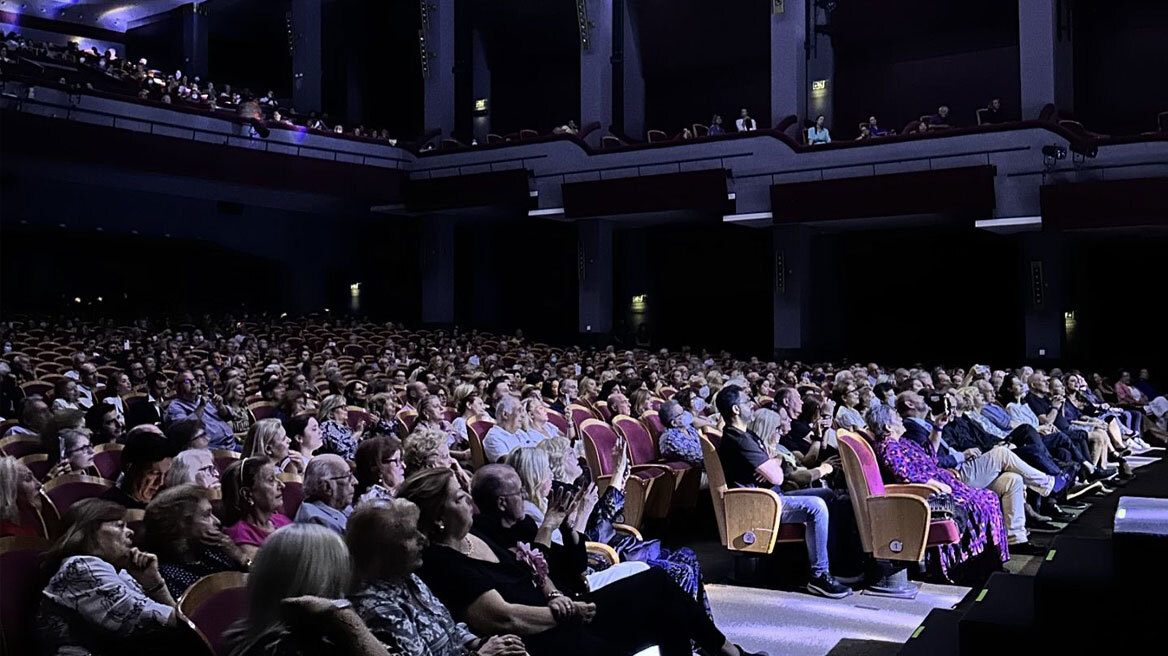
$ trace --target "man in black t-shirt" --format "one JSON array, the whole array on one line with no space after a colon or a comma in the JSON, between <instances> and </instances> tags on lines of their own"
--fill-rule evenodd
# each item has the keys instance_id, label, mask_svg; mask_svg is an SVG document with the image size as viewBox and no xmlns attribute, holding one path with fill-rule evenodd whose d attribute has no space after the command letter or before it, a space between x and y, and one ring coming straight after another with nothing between
<instances>
[{"instance_id":1,"label":"man in black t-shirt","mask_svg":"<svg viewBox=\"0 0 1168 656\"><path fill-rule=\"evenodd\" d=\"M731 384L720 390L716 398L716 406L726 423L717 451L728 486L734 488L767 486L783 497L780 521L784 523L801 523L806 525L805 534L812 579L806 584L809 592L832 598L842 598L851 594L852 590L834 579L830 573L828 556L829 512L825 496L835 497L833 492L824 488L799 490L783 494L780 487L783 481L782 460L769 456L760 437L749 430L749 424L754 414L750 399L739 386Z\"/></svg>"}]
</instances>

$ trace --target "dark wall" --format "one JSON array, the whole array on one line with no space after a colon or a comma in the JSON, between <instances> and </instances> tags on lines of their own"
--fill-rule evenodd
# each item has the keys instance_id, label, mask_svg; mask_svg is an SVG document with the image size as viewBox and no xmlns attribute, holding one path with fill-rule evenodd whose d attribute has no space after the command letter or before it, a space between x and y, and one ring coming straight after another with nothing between
<instances>
[{"instance_id":1,"label":"dark wall","mask_svg":"<svg viewBox=\"0 0 1168 656\"><path fill-rule=\"evenodd\" d=\"M947 104L956 125L976 125L975 109L986 106L992 97L1000 97L1007 115L1018 117L1020 97L1016 0L986 0L973 7L963 3L933 3L927 7L905 0L875 3L841 2L830 18L836 75L833 119L828 127L841 138L855 138L858 123L875 113L883 127L900 130L909 120L934 113L939 105Z\"/></svg>"},{"instance_id":2,"label":"dark wall","mask_svg":"<svg viewBox=\"0 0 1168 656\"><path fill-rule=\"evenodd\" d=\"M772 321L769 231L719 225L697 224L660 226L616 231L613 242L616 271L614 277L614 332L632 334L640 321L644 321L654 346L728 349L736 353L764 355L771 351L771 329ZM647 295L645 314L635 314L631 306L634 295Z\"/></svg>"},{"instance_id":3,"label":"dark wall","mask_svg":"<svg viewBox=\"0 0 1168 656\"><path fill-rule=\"evenodd\" d=\"M1133 134L1156 129L1156 114L1168 110L1168 79L1164 62L1168 62L1168 3L1157 0L1117 0L1106 3L1078 2L1075 8L1074 21L1075 75L1076 79L1075 114L1093 131L1115 134Z\"/></svg>"},{"instance_id":4,"label":"dark wall","mask_svg":"<svg viewBox=\"0 0 1168 656\"><path fill-rule=\"evenodd\" d=\"M359 49L361 58L368 63L364 66L363 119L367 126L389 129L393 138L415 140L423 131L423 84L417 35L419 27L419 3L412 0L366 0L364 12L365 19L356 28L361 38L351 40Z\"/></svg>"},{"instance_id":5,"label":"dark wall","mask_svg":"<svg viewBox=\"0 0 1168 656\"><path fill-rule=\"evenodd\" d=\"M508 330L522 328L527 336L543 339L569 339L575 336L578 307L578 293L576 273L576 224L531 220L466 223L455 227L455 321L461 325Z\"/></svg>"},{"instance_id":6,"label":"dark wall","mask_svg":"<svg viewBox=\"0 0 1168 656\"><path fill-rule=\"evenodd\" d=\"M546 132L572 119L579 121L580 47L574 0L480 0L475 6L474 22L482 31L491 74L491 131L505 135L525 128Z\"/></svg>"},{"instance_id":7,"label":"dark wall","mask_svg":"<svg viewBox=\"0 0 1168 656\"><path fill-rule=\"evenodd\" d=\"M291 9L289 0L268 0L264 2L249 2L245 0L212 0L208 9L209 26L208 30L209 78L219 86L224 83L230 84L235 88L246 88L259 95L271 90L281 98L291 98L292 78L292 62L287 33L287 12Z\"/></svg>"},{"instance_id":8,"label":"dark wall","mask_svg":"<svg viewBox=\"0 0 1168 656\"><path fill-rule=\"evenodd\" d=\"M126 56L131 59L147 58L151 67L172 74L183 67L183 43L182 32L183 18L180 8L160 16L152 23L125 31Z\"/></svg>"},{"instance_id":9,"label":"dark wall","mask_svg":"<svg viewBox=\"0 0 1168 656\"><path fill-rule=\"evenodd\" d=\"M741 107L747 107L764 128L770 117L769 57L770 37L769 25L771 4L768 0L742 0L714 5L700 0L641 0L632 2L640 36L646 100L646 129L662 129L671 135L695 123L708 124L713 114L720 113L731 131Z\"/></svg>"}]
</instances>

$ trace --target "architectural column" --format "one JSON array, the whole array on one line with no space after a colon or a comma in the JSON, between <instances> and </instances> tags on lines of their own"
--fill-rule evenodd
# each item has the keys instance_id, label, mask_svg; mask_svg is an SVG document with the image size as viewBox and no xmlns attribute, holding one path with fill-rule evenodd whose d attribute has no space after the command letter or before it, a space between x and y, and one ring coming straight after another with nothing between
<instances>
[{"instance_id":1,"label":"architectural column","mask_svg":"<svg viewBox=\"0 0 1168 656\"><path fill-rule=\"evenodd\" d=\"M777 354L797 356L810 346L811 313L809 309L813 283L812 230L806 226L792 225L772 227L773 251L773 347Z\"/></svg>"},{"instance_id":2,"label":"architectural column","mask_svg":"<svg viewBox=\"0 0 1168 656\"><path fill-rule=\"evenodd\" d=\"M826 124L830 129L834 127L833 102L835 81L834 76L834 53L831 38L828 34L820 32L818 28L830 25L830 18L825 8L813 7L813 15L809 23L811 32L807 40L806 81L803 90L807 94L806 121L814 121L818 115L824 115Z\"/></svg>"},{"instance_id":3,"label":"architectural column","mask_svg":"<svg viewBox=\"0 0 1168 656\"><path fill-rule=\"evenodd\" d=\"M586 140L592 147L598 147L603 134L608 133L613 123L613 70L615 65L613 46L613 12L614 0L584 0L587 17L586 43L581 45L580 60L580 127L595 121L600 123L601 128L593 132ZM624 4L619 0L615 0L616 4Z\"/></svg>"},{"instance_id":4,"label":"architectural column","mask_svg":"<svg viewBox=\"0 0 1168 656\"><path fill-rule=\"evenodd\" d=\"M1024 306L1025 356L1027 360L1058 359L1061 355L1065 319L1064 314L1064 260L1061 241L1058 236L1043 232L1035 232L1022 234L1022 258L1019 269Z\"/></svg>"},{"instance_id":5,"label":"architectural column","mask_svg":"<svg viewBox=\"0 0 1168 656\"><path fill-rule=\"evenodd\" d=\"M473 137L481 144L487 144L487 136L491 130L490 110L491 104L491 73L481 30L475 29L472 33L472 45L471 50L473 85L473 101L477 103L480 99L487 101L487 110L475 109L472 122L472 128Z\"/></svg>"},{"instance_id":6,"label":"architectural column","mask_svg":"<svg viewBox=\"0 0 1168 656\"><path fill-rule=\"evenodd\" d=\"M607 334L611 332L613 324L613 267L612 222L596 219L589 219L577 222L578 238L577 267L579 291L579 308L578 329L580 333Z\"/></svg>"},{"instance_id":7,"label":"architectural column","mask_svg":"<svg viewBox=\"0 0 1168 656\"><path fill-rule=\"evenodd\" d=\"M421 26L424 49L421 53L424 79L424 131L440 130L443 137L453 134L455 123L455 6L455 0L435 0L425 5L428 9Z\"/></svg>"},{"instance_id":8,"label":"architectural column","mask_svg":"<svg viewBox=\"0 0 1168 656\"><path fill-rule=\"evenodd\" d=\"M765 127L773 127L786 116L793 114L803 119L807 114L806 101L808 96L806 37L807 27L806 2L796 1L781 3L782 11L778 11L777 5L772 4L772 14L770 18L770 97L771 116ZM737 114L725 117L730 125L737 118ZM759 117L760 124L766 121L766 117Z\"/></svg>"},{"instance_id":9,"label":"architectural column","mask_svg":"<svg viewBox=\"0 0 1168 656\"><path fill-rule=\"evenodd\" d=\"M632 2L626 0L620 3L623 11L622 30L622 69L623 123L622 132L632 138L643 139L645 135L645 85L641 57L639 28L635 13L632 9Z\"/></svg>"},{"instance_id":10,"label":"architectural column","mask_svg":"<svg viewBox=\"0 0 1168 656\"><path fill-rule=\"evenodd\" d=\"M300 113L320 112L322 108L322 0L292 0L292 18L293 40L292 56L293 70L293 107Z\"/></svg>"},{"instance_id":11,"label":"architectural column","mask_svg":"<svg viewBox=\"0 0 1168 656\"><path fill-rule=\"evenodd\" d=\"M455 261L454 224L453 218L425 217L422 221L421 254L422 283L421 318L423 324L454 324L454 291L455 287L454 268Z\"/></svg>"},{"instance_id":12,"label":"architectural column","mask_svg":"<svg viewBox=\"0 0 1168 656\"><path fill-rule=\"evenodd\" d=\"M201 5L192 3L183 7L181 11L181 30L183 63L182 70L193 79L197 77L206 80L208 76L208 33L209 21L205 10Z\"/></svg>"},{"instance_id":13,"label":"architectural column","mask_svg":"<svg viewBox=\"0 0 1168 656\"><path fill-rule=\"evenodd\" d=\"M1019 65L1021 96L1021 118L1025 120L1037 119L1043 107L1050 102L1062 111L1073 111L1073 51L1071 35L1071 2L1067 0L1029 0L1018 3Z\"/></svg>"}]
</instances>

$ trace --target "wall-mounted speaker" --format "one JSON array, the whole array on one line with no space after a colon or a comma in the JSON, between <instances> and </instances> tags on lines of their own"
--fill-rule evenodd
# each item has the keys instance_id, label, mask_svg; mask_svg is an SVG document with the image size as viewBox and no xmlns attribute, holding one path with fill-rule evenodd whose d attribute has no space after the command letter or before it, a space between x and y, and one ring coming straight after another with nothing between
<instances>
[{"instance_id":1,"label":"wall-mounted speaker","mask_svg":"<svg viewBox=\"0 0 1168 656\"><path fill-rule=\"evenodd\" d=\"M1040 309L1044 306L1045 296L1045 285L1042 261L1035 260L1030 262L1031 301L1034 307Z\"/></svg>"},{"instance_id":2,"label":"wall-mounted speaker","mask_svg":"<svg viewBox=\"0 0 1168 656\"><path fill-rule=\"evenodd\" d=\"M775 280L777 293L781 294L785 294L786 271L785 264L785 250L777 250L775 256L775 272L776 276Z\"/></svg>"}]
</instances>

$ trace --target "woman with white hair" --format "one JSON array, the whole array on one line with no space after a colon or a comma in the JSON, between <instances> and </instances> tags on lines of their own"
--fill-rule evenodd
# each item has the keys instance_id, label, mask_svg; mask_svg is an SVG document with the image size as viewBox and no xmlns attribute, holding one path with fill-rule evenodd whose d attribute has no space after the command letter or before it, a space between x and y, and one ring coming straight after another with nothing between
<instances>
[{"instance_id":1,"label":"woman with white hair","mask_svg":"<svg viewBox=\"0 0 1168 656\"><path fill-rule=\"evenodd\" d=\"M548 421L548 406L539 396L531 396L521 401L523 431L532 439L538 441L559 437L565 435L556 425ZM572 423L569 421L569 431L572 432ZM568 437L572 437L571 433Z\"/></svg>"},{"instance_id":2,"label":"woman with white hair","mask_svg":"<svg viewBox=\"0 0 1168 656\"><path fill-rule=\"evenodd\" d=\"M207 489L217 489L221 487L220 475L218 469L215 465L210 451L206 449L189 449L179 453L173 458L170 468L164 476L163 489L190 484L194 484Z\"/></svg>"},{"instance_id":3,"label":"woman with white hair","mask_svg":"<svg viewBox=\"0 0 1168 656\"><path fill-rule=\"evenodd\" d=\"M94 451L91 441L91 434L87 429L79 428L69 428L61 430L58 434L59 449L48 454L51 462L55 458L56 462L48 472L47 478L51 479L65 474L78 473L96 476L101 476L94 464Z\"/></svg>"},{"instance_id":4,"label":"woman with white hair","mask_svg":"<svg viewBox=\"0 0 1168 656\"><path fill-rule=\"evenodd\" d=\"M483 440L483 446L486 459L488 463L498 462L514 449L529 446L534 446L539 442L522 429L523 411L519 401L514 397L507 395L500 399L495 408L495 412L498 423L489 430Z\"/></svg>"},{"instance_id":5,"label":"woman with white hair","mask_svg":"<svg viewBox=\"0 0 1168 656\"><path fill-rule=\"evenodd\" d=\"M231 656L268 656L272 654L343 654L355 656L389 656L386 648L369 630L344 597L350 585L352 572L349 550L338 534L321 526L310 524L295 524L275 531L256 555L248 578L248 612L246 618L235 623L223 636Z\"/></svg>"},{"instance_id":6,"label":"woman with white hair","mask_svg":"<svg viewBox=\"0 0 1168 656\"><path fill-rule=\"evenodd\" d=\"M41 536L44 530L37 518L41 507L41 485L29 468L12 456L2 456L0 460L0 537L15 536Z\"/></svg>"},{"instance_id":7,"label":"woman with white hair","mask_svg":"<svg viewBox=\"0 0 1168 656\"><path fill-rule=\"evenodd\" d=\"M325 398L316 415L321 428L324 452L337 454L346 460L354 460L357 446L363 436L365 425L364 419L357 426L355 431L348 426L348 417L347 402L344 396L334 394Z\"/></svg>"}]
</instances>

